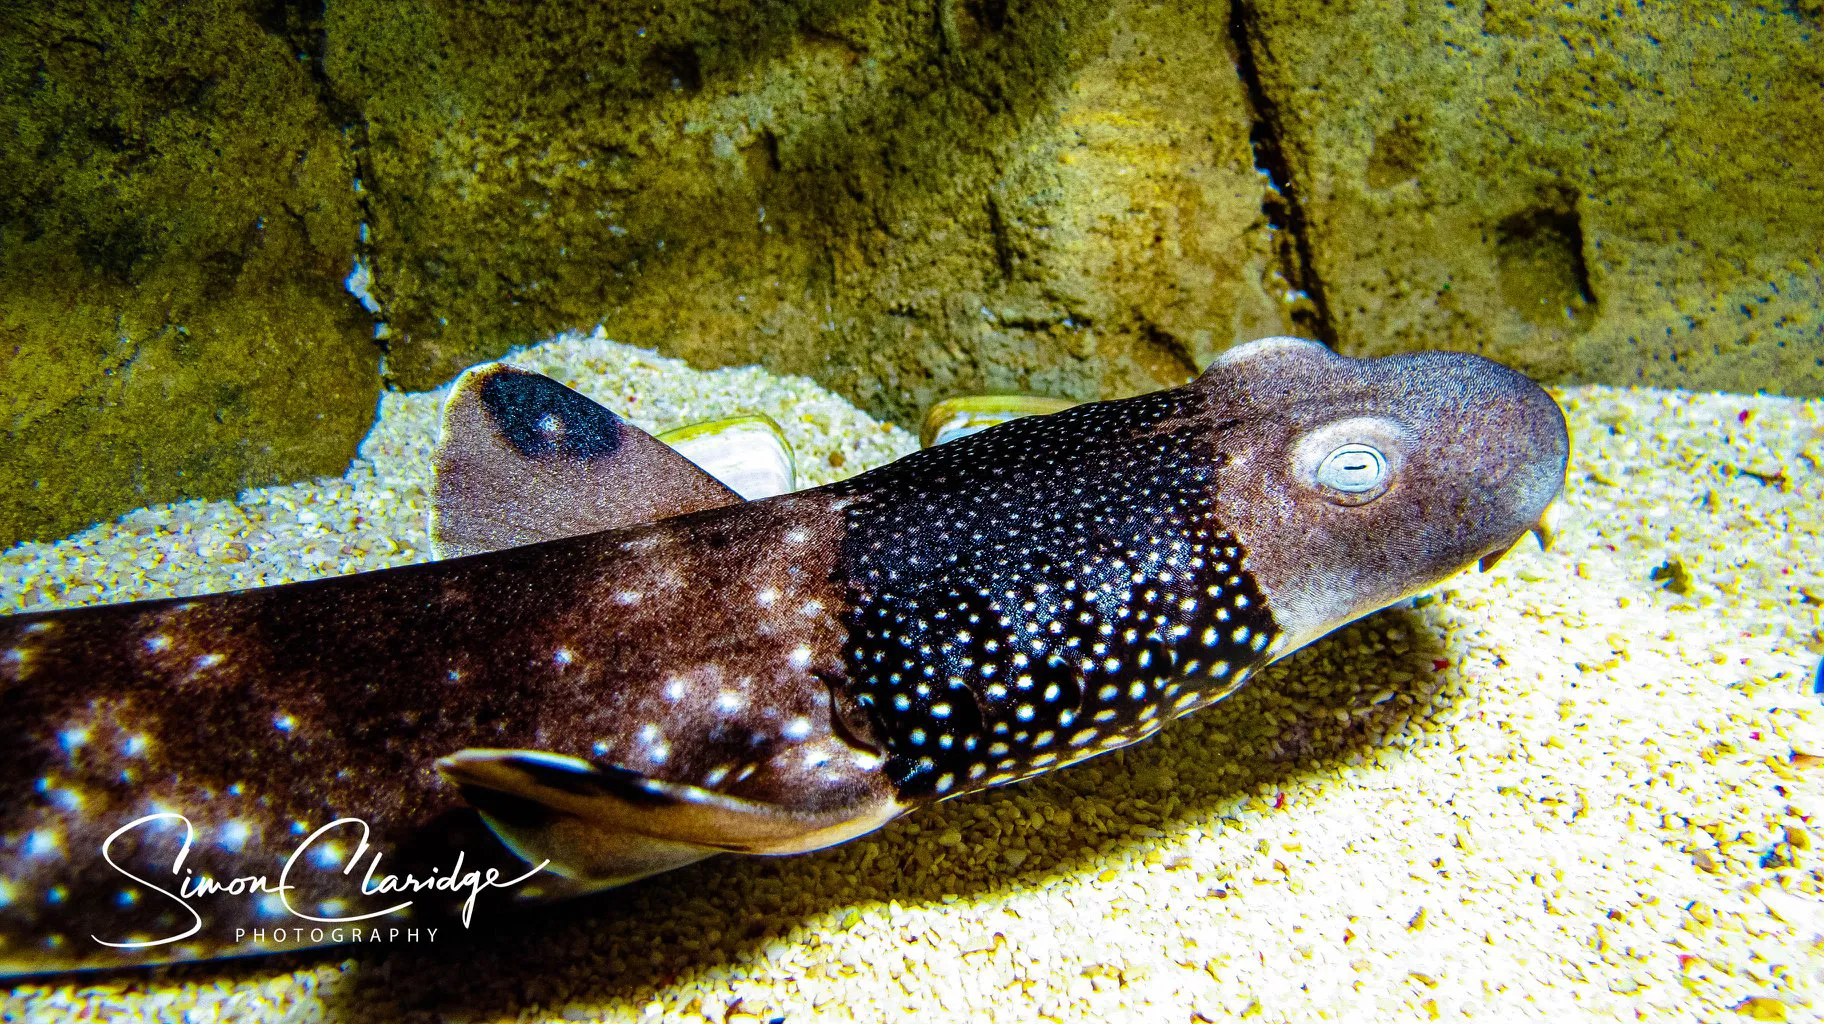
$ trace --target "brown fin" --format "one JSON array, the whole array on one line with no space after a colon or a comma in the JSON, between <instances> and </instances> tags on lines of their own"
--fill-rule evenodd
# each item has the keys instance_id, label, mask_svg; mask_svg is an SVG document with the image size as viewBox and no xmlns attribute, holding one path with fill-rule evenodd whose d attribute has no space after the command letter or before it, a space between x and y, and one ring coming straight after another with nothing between
<instances>
[{"instance_id":1,"label":"brown fin","mask_svg":"<svg viewBox=\"0 0 1824 1024\"><path fill-rule=\"evenodd\" d=\"M567 877L612 882L628 881L719 852L795 853L839 842L872 829L899 812L897 805L808 815L774 804L732 797L694 786L657 780L624 768L541 751L469 749L438 760L437 768L482 815L487 824L518 855L532 863L550 859L552 869Z\"/></svg>"},{"instance_id":2,"label":"brown fin","mask_svg":"<svg viewBox=\"0 0 1824 1024\"><path fill-rule=\"evenodd\" d=\"M506 847L530 865L543 864L547 870L573 881L591 882L604 887L627 883L692 863L722 851L697 845L665 841L635 833L604 830L583 817L553 808L536 800L479 785L458 783L459 791Z\"/></svg>"},{"instance_id":3,"label":"brown fin","mask_svg":"<svg viewBox=\"0 0 1824 1024\"><path fill-rule=\"evenodd\" d=\"M455 384L444 408L442 437L436 454L431 535L440 557L453 557L640 524L699 510L739 503L739 496L685 458L604 407L547 376L492 363L466 372Z\"/></svg>"}]
</instances>

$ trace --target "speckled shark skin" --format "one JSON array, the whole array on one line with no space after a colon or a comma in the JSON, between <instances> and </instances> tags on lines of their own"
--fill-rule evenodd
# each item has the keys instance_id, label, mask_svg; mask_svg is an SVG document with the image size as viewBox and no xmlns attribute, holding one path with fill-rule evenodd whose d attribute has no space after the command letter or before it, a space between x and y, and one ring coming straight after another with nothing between
<instances>
[{"instance_id":1,"label":"speckled shark skin","mask_svg":"<svg viewBox=\"0 0 1824 1024\"><path fill-rule=\"evenodd\" d=\"M637 431L543 377L498 369L478 377L453 403L440 514L468 557L269 589L0 619L0 965L15 974L199 959L339 941L322 919L403 909L344 928L443 927L475 888L364 895L360 879L498 871L473 913L609 887L720 852L796 853L851 839L923 804L1026 778L1147 737L1171 719L1222 699L1266 662L1516 543L1561 489L1568 442L1558 407L1531 381L1478 357L1432 353L1356 362L1309 342L1273 339L1238 347L1187 387L1009 423L827 487L744 504L641 441ZM629 451L646 461L621 484L644 492L549 529L505 496L573 467L606 488ZM179 883L279 875L301 846L283 894L232 891L179 900Z\"/></svg>"}]
</instances>

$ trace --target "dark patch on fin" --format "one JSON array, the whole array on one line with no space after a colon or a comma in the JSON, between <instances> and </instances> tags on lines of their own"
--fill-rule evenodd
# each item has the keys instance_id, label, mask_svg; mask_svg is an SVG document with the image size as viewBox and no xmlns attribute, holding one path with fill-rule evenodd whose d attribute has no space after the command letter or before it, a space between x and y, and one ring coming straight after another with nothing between
<instances>
[{"instance_id":1,"label":"dark patch on fin","mask_svg":"<svg viewBox=\"0 0 1824 1024\"><path fill-rule=\"evenodd\" d=\"M548 377L498 363L470 369L456 382L444 407L442 437L436 454L431 535L440 557L453 557L630 526L740 502L739 496L681 455L602 406Z\"/></svg>"},{"instance_id":2,"label":"dark patch on fin","mask_svg":"<svg viewBox=\"0 0 1824 1024\"><path fill-rule=\"evenodd\" d=\"M502 366L480 377L479 401L500 434L523 458L539 460L559 457L575 460L601 459L613 455L620 446L623 420L611 411L547 376Z\"/></svg>"}]
</instances>

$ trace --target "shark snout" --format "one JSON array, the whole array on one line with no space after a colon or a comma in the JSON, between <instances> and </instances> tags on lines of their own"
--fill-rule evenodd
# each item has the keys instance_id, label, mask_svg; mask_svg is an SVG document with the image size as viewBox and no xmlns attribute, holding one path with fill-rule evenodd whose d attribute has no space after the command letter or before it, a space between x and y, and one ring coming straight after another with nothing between
<instances>
[{"instance_id":1,"label":"shark snout","mask_svg":"<svg viewBox=\"0 0 1824 1024\"><path fill-rule=\"evenodd\" d=\"M1569 437L1562 411L1549 392L1522 374L1476 356L1457 355L1463 375L1481 384L1481 395L1457 408L1446 407L1439 416L1441 427L1460 434L1466 474L1485 482L1487 519L1480 528L1487 536L1475 556L1485 570L1530 532L1538 536L1543 547L1549 545L1552 534L1551 511L1563 488L1569 453Z\"/></svg>"}]
</instances>

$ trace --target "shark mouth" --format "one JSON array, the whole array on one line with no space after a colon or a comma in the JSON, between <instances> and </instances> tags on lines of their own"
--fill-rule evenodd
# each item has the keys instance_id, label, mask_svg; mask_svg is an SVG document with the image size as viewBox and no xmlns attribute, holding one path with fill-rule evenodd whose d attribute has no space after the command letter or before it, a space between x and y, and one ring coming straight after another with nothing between
<instances>
[{"instance_id":1,"label":"shark mouth","mask_svg":"<svg viewBox=\"0 0 1824 1024\"><path fill-rule=\"evenodd\" d=\"M1513 541L1481 557L1477 563L1479 571L1486 573L1494 567L1523 537L1530 534L1537 538L1541 551L1550 551L1554 541L1559 532L1558 523L1560 518L1556 499L1546 507L1538 521L1515 537Z\"/></svg>"}]
</instances>

